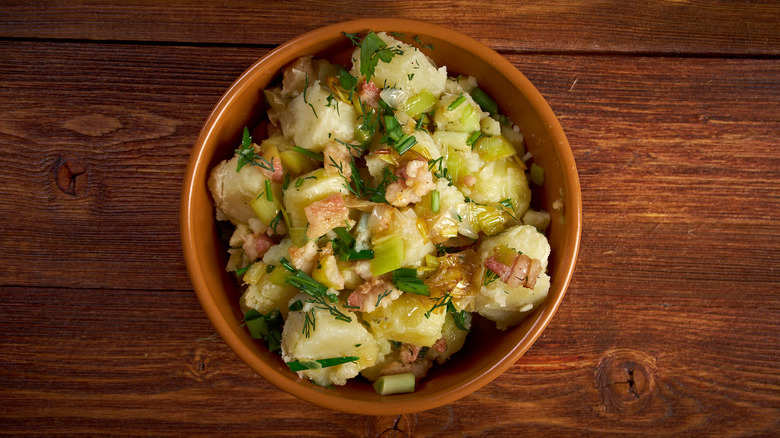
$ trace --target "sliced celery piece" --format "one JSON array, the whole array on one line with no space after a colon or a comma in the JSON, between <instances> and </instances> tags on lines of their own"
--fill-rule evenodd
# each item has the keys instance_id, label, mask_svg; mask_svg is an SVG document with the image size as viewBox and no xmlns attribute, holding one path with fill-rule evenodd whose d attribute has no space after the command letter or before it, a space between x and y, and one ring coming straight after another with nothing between
<instances>
[{"instance_id":1,"label":"sliced celery piece","mask_svg":"<svg viewBox=\"0 0 780 438\"><path fill-rule=\"evenodd\" d=\"M437 102L436 97L427 89L423 89L421 92L407 99L402 109L407 114L411 117L417 119L422 114L431 111L435 106Z\"/></svg>"},{"instance_id":2,"label":"sliced celery piece","mask_svg":"<svg viewBox=\"0 0 780 438\"><path fill-rule=\"evenodd\" d=\"M392 271L401 267L403 262L404 250L403 240L400 236L393 234L381 238L374 242L374 258L370 260L370 269L373 276L378 276Z\"/></svg>"}]
</instances>

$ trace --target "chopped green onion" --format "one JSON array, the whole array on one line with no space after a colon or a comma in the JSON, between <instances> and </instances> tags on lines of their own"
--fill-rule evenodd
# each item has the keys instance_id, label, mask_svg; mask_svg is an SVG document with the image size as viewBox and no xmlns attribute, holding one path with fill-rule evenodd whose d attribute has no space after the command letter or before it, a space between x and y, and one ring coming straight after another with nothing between
<instances>
[{"instance_id":1,"label":"chopped green onion","mask_svg":"<svg viewBox=\"0 0 780 438\"><path fill-rule=\"evenodd\" d=\"M416 381L414 373L403 373L405 374L388 375L380 377L373 385L376 392L381 395L387 395L403 393L410 393L415 391L415 385Z\"/></svg>"},{"instance_id":2,"label":"chopped green onion","mask_svg":"<svg viewBox=\"0 0 780 438\"><path fill-rule=\"evenodd\" d=\"M471 147L473 150L473 147L475 143L479 138L483 136L482 132L480 131L475 131L468 137L466 141L466 145Z\"/></svg>"},{"instance_id":3,"label":"chopped green onion","mask_svg":"<svg viewBox=\"0 0 780 438\"><path fill-rule=\"evenodd\" d=\"M304 179L302 177L298 177L294 185L297 188L301 186L304 182Z\"/></svg>"},{"instance_id":4,"label":"chopped green onion","mask_svg":"<svg viewBox=\"0 0 780 438\"><path fill-rule=\"evenodd\" d=\"M431 193L431 211L434 213L439 213L440 207L440 194L438 190L433 190Z\"/></svg>"},{"instance_id":5,"label":"chopped green onion","mask_svg":"<svg viewBox=\"0 0 780 438\"><path fill-rule=\"evenodd\" d=\"M298 311L302 309L303 307L303 303L301 300L297 300L290 304L289 309L291 311Z\"/></svg>"},{"instance_id":6,"label":"chopped green onion","mask_svg":"<svg viewBox=\"0 0 780 438\"><path fill-rule=\"evenodd\" d=\"M288 188L290 180L290 173L286 172L285 171L282 185L282 189L285 190Z\"/></svg>"},{"instance_id":7,"label":"chopped green onion","mask_svg":"<svg viewBox=\"0 0 780 438\"><path fill-rule=\"evenodd\" d=\"M458 107L463 103L466 101L466 97L462 95L461 96L451 103L447 108L448 111L452 111Z\"/></svg>"},{"instance_id":8,"label":"chopped green onion","mask_svg":"<svg viewBox=\"0 0 780 438\"><path fill-rule=\"evenodd\" d=\"M413 268L400 268L393 271L392 276L393 282L404 279L418 279L417 274L417 269Z\"/></svg>"},{"instance_id":9,"label":"chopped green onion","mask_svg":"<svg viewBox=\"0 0 780 438\"><path fill-rule=\"evenodd\" d=\"M396 142L395 149L398 151L399 155L402 155L414 146L417 142L416 138L412 135L404 134L400 141Z\"/></svg>"},{"instance_id":10,"label":"chopped green onion","mask_svg":"<svg viewBox=\"0 0 780 438\"><path fill-rule=\"evenodd\" d=\"M347 253L346 258L341 259L345 261L364 260L374 259L374 251L370 249L363 250L357 251L353 249Z\"/></svg>"},{"instance_id":11,"label":"chopped green onion","mask_svg":"<svg viewBox=\"0 0 780 438\"><path fill-rule=\"evenodd\" d=\"M494 115L498 112L498 106L496 102L486 93L478 87L471 92L471 95L475 102L479 105L482 110Z\"/></svg>"},{"instance_id":12,"label":"chopped green onion","mask_svg":"<svg viewBox=\"0 0 780 438\"><path fill-rule=\"evenodd\" d=\"M319 154L304 148L298 146L294 146L292 150L293 150L304 155L316 160L320 162L324 162L324 156L321 154Z\"/></svg>"},{"instance_id":13,"label":"chopped green onion","mask_svg":"<svg viewBox=\"0 0 780 438\"><path fill-rule=\"evenodd\" d=\"M326 294L328 288L326 286L315 280L307 274L299 270L295 270L297 271L285 279L285 282L314 297L320 297Z\"/></svg>"},{"instance_id":14,"label":"chopped green onion","mask_svg":"<svg viewBox=\"0 0 780 438\"><path fill-rule=\"evenodd\" d=\"M430 294L428 286L423 283L422 284L422 280L417 279L417 281L401 280L396 283L396 287L401 291L415 294L420 295L429 296Z\"/></svg>"},{"instance_id":15,"label":"chopped green onion","mask_svg":"<svg viewBox=\"0 0 780 438\"><path fill-rule=\"evenodd\" d=\"M273 194L270 180L265 180L265 186L266 198L269 202L273 202Z\"/></svg>"},{"instance_id":16,"label":"chopped green onion","mask_svg":"<svg viewBox=\"0 0 780 438\"><path fill-rule=\"evenodd\" d=\"M352 246L355 242L355 238L351 235L345 227L338 227L333 229L333 230L341 241L348 246Z\"/></svg>"},{"instance_id":17,"label":"chopped green onion","mask_svg":"<svg viewBox=\"0 0 780 438\"><path fill-rule=\"evenodd\" d=\"M361 358L354 356L349 356L347 357L343 357L323 359L313 360L300 360L286 363L290 369L290 370L295 372L310 369L317 369L335 366L351 362L357 361Z\"/></svg>"},{"instance_id":18,"label":"chopped green onion","mask_svg":"<svg viewBox=\"0 0 780 438\"><path fill-rule=\"evenodd\" d=\"M544 169L540 166L533 162L530 169L530 178L533 183L539 186L542 186L544 182Z\"/></svg>"},{"instance_id":19,"label":"chopped green onion","mask_svg":"<svg viewBox=\"0 0 780 438\"><path fill-rule=\"evenodd\" d=\"M250 269L250 267L255 263L253 263L241 268L237 268L236 271L235 271L238 276L243 276L246 272L246 271Z\"/></svg>"}]
</instances>

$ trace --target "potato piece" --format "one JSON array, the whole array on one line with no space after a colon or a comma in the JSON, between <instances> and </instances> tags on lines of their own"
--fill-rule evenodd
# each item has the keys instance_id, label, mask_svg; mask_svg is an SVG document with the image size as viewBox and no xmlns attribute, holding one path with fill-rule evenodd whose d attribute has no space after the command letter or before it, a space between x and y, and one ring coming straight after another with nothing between
<instances>
[{"instance_id":1,"label":"potato piece","mask_svg":"<svg viewBox=\"0 0 780 438\"><path fill-rule=\"evenodd\" d=\"M375 364L379 355L379 349L373 336L361 323L354 313L340 305L336 304L340 311L351 318L350 322L338 320L326 310L314 307L313 303L306 303L302 310L290 312L284 326L281 345L283 361L288 362L299 360L314 360L354 356L360 357L357 361L335 366L318 369L299 371L298 376L310 379L319 385L344 385L348 379L357 376L360 371ZM304 336L304 327L306 315L310 309L314 312L315 328L309 332L309 337ZM305 301L311 298L307 295L299 294L295 299Z\"/></svg>"},{"instance_id":2,"label":"potato piece","mask_svg":"<svg viewBox=\"0 0 780 438\"><path fill-rule=\"evenodd\" d=\"M293 98L281 114L279 120L283 134L298 146L316 152L321 152L329 141L338 140L349 142L353 140L357 117L357 113L351 104L338 103L334 100L329 101L330 91L320 85L319 81L310 78L308 86L304 92Z\"/></svg>"},{"instance_id":3,"label":"potato piece","mask_svg":"<svg viewBox=\"0 0 780 438\"><path fill-rule=\"evenodd\" d=\"M442 330L442 336L446 342L446 347L445 351L441 353L435 352L435 359L439 364L443 363L462 348L465 343L469 330L462 330L456 326L455 321L451 313L447 313L445 321ZM470 317L466 318L470 321Z\"/></svg>"},{"instance_id":4,"label":"potato piece","mask_svg":"<svg viewBox=\"0 0 780 438\"><path fill-rule=\"evenodd\" d=\"M514 216L521 217L530 204L531 192L525 172L511 157L502 160L486 163L476 175L476 183L474 187L468 188L463 188L464 193L476 202L484 204L496 203L506 199L511 199L515 207Z\"/></svg>"},{"instance_id":5,"label":"potato piece","mask_svg":"<svg viewBox=\"0 0 780 438\"><path fill-rule=\"evenodd\" d=\"M399 210L394 214L390 234L399 236L403 241L403 259L401 265L404 267L415 267L420 265L426 254L433 254L436 249L435 245L422 233L427 229L418 227L418 218L413 209L408 209L404 210Z\"/></svg>"},{"instance_id":6,"label":"potato piece","mask_svg":"<svg viewBox=\"0 0 780 438\"><path fill-rule=\"evenodd\" d=\"M395 300L388 306L384 308L379 308L369 314L364 315L372 330L375 334L383 338L419 346L432 346L441 336L446 314L444 308L440 307L435 310L426 318L425 314L431 309L434 303L428 297L405 293Z\"/></svg>"},{"instance_id":7,"label":"potato piece","mask_svg":"<svg viewBox=\"0 0 780 438\"><path fill-rule=\"evenodd\" d=\"M329 175L321 168L304 175L295 180L291 181L288 187L284 192L284 206L290 218L292 228L305 228L308 224L304 209L312 203L323 199L333 194L338 193L348 194L349 193L345 186L345 180L339 175ZM301 183L297 183L300 179Z\"/></svg>"},{"instance_id":8,"label":"potato piece","mask_svg":"<svg viewBox=\"0 0 780 438\"><path fill-rule=\"evenodd\" d=\"M250 309L254 309L265 315L277 308L285 319L289 311L288 306L289 300L300 292L297 289L288 285L276 285L270 282L267 275L254 285L249 285L241 297L239 302L241 309L245 312Z\"/></svg>"},{"instance_id":9,"label":"potato piece","mask_svg":"<svg viewBox=\"0 0 780 438\"><path fill-rule=\"evenodd\" d=\"M212 171L208 181L208 185L216 206L220 209L233 224L248 224L249 219L259 219L250 204L258 195L265 190L265 183L267 179L257 166L245 165L237 172L238 157L235 156L229 160L224 161L217 165Z\"/></svg>"},{"instance_id":10,"label":"potato piece","mask_svg":"<svg viewBox=\"0 0 780 438\"><path fill-rule=\"evenodd\" d=\"M402 43L383 32L376 35L387 43L389 49L396 48L402 50L404 54L396 54L389 63L379 62L376 67L374 75L370 80L378 85L399 88L405 91L408 96L413 96L427 88L437 99L444 90L447 78L447 72L446 67L437 68L428 57L415 47ZM354 76L360 76L360 48L354 52L352 57L355 61L351 72Z\"/></svg>"},{"instance_id":11,"label":"potato piece","mask_svg":"<svg viewBox=\"0 0 780 438\"><path fill-rule=\"evenodd\" d=\"M539 277L534 288L530 289L522 286L510 287L499 279L481 287L475 303L475 310L480 314L496 322L499 329L504 329L509 326L517 324L546 298L550 285L550 278L544 271ZM529 225L520 225L511 228L497 235L485 239L479 247L478 256L481 260L491 256L494 248L503 245L514 250L519 251L531 258L538 259L545 270L547 266L550 252L550 246L545 236ZM483 266L478 274L479 279L484 279L485 269Z\"/></svg>"}]
</instances>

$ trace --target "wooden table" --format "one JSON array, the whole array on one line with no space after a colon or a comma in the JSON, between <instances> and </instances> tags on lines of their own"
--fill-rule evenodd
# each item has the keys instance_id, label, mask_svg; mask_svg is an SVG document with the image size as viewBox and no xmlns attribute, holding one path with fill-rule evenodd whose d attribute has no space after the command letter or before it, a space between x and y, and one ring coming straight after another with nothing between
<instances>
[{"instance_id":1,"label":"wooden table","mask_svg":"<svg viewBox=\"0 0 780 438\"><path fill-rule=\"evenodd\" d=\"M54 435L63 434L361 436L507 436L706 435L747 436L780 434L780 7L776 2L678 1L619 2L533 1L418 1L333 3L324 1L213 2L188 0L108 2L2 1L0 17L0 264L0 433ZM501 52L538 87L558 116L572 146L582 184L584 224L579 262L563 304L543 336L508 372L479 391L451 405L412 415L377 417L347 415L310 405L282 392L251 371L217 336L196 300L183 263L178 224L180 188L189 153L200 127L223 92L242 71L277 45L305 31L334 22L373 15L416 18L460 30Z\"/></svg>"}]
</instances>

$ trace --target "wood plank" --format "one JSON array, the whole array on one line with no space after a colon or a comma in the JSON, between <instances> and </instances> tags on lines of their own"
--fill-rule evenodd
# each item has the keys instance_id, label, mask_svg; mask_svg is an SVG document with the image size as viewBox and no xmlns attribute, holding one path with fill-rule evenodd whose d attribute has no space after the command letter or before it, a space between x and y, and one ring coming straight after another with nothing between
<instances>
[{"instance_id":1,"label":"wood plank","mask_svg":"<svg viewBox=\"0 0 780 438\"><path fill-rule=\"evenodd\" d=\"M458 0L444 3L430 0L418 1L366 1L358 5L346 2L310 1L305 3L278 1L255 2L244 0L224 4L207 1L172 0L155 2L70 1L44 0L32 7L25 1L6 1L0 9L0 38L51 38L223 44L277 45L308 30L345 20L372 17L398 17L422 20L459 30L499 50L510 52L609 52L759 56L777 56L780 52L780 6L777 2L671 1L626 2L601 0L596 2L535 0L530 2L517 0L481 3L476 9L472 2Z\"/></svg>"},{"instance_id":2,"label":"wood plank","mask_svg":"<svg viewBox=\"0 0 780 438\"><path fill-rule=\"evenodd\" d=\"M393 426L412 435L517 436L518 432L544 436L599 436L637 432L652 424L652 434L745 436L776 433L780 428L780 371L778 367L780 322L766 313L778 310L777 301L769 305L749 298L738 302L724 292L701 299L670 290L663 299L641 293L605 294L601 284L579 274L562 308L538 343L504 375L474 394L444 407L406 416L371 417L341 414L296 400L254 374L217 337L202 314L193 295L185 291L104 290L0 287L0 311L4 321L0 331L0 421L6 434L24 434L33 428L37 434L144 434L175 435L208 434L298 436L376 436Z\"/></svg>"}]
</instances>

